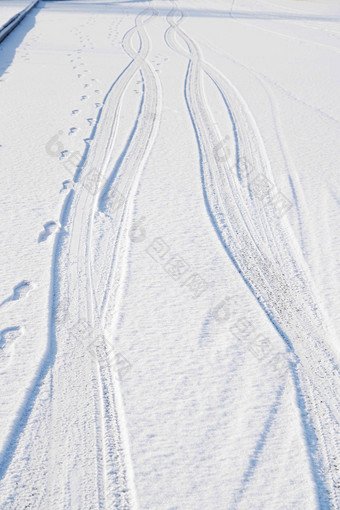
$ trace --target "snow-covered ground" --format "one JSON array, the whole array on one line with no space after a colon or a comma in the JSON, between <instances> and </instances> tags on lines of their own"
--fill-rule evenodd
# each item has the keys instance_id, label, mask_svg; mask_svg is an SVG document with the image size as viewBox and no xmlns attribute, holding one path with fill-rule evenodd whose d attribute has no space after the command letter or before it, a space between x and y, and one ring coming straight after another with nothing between
<instances>
[{"instance_id":1,"label":"snow-covered ground","mask_svg":"<svg viewBox=\"0 0 340 510\"><path fill-rule=\"evenodd\" d=\"M0 0L0 28L13 17L22 11L28 6L32 3L28 0Z\"/></svg>"},{"instance_id":2,"label":"snow-covered ground","mask_svg":"<svg viewBox=\"0 0 340 510\"><path fill-rule=\"evenodd\" d=\"M336 0L178 0L122 1L58 0L40 1L0 46L0 147L1 217L0 356L0 509L152 509L156 510L257 509L340 509L340 310L340 189L339 176L340 144L340 3ZM31 2L0 2L0 25Z\"/></svg>"}]
</instances>

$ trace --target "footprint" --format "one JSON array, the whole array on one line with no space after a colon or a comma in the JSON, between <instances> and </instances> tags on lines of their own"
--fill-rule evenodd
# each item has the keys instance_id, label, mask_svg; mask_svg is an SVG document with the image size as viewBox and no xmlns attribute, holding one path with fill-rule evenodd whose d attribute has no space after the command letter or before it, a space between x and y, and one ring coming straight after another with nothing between
<instances>
[{"instance_id":1,"label":"footprint","mask_svg":"<svg viewBox=\"0 0 340 510\"><path fill-rule=\"evenodd\" d=\"M96 108L98 108L102 106L102 103L95 103Z\"/></svg>"},{"instance_id":2,"label":"footprint","mask_svg":"<svg viewBox=\"0 0 340 510\"><path fill-rule=\"evenodd\" d=\"M2 349L7 345L8 347L8 345L22 336L24 332L23 328L22 328L18 326L16 326L12 327L6 328L1 331L0 332L0 349Z\"/></svg>"},{"instance_id":3,"label":"footprint","mask_svg":"<svg viewBox=\"0 0 340 510\"><path fill-rule=\"evenodd\" d=\"M56 232L58 228L58 224L56 222L52 221L49 221L51 222L47 222L44 226L44 230L40 233L38 240L39 243L46 241L47 238L51 235Z\"/></svg>"},{"instance_id":4,"label":"footprint","mask_svg":"<svg viewBox=\"0 0 340 510\"><path fill-rule=\"evenodd\" d=\"M24 329L18 326L6 328L0 331L0 373L3 373L4 369L5 371L11 363L15 352L15 343L24 333Z\"/></svg>"},{"instance_id":5,"label":"footprint","mask_svg":"<svg viewBox=\"0 0 340 510\"><path fill-rule=\"evenodd\" d=\"M93 122L93 118L87 118L87 120L90 126L92 126Z\"/></svg>"},{"instance_id":6,"label":"footprint","mask_svg":"<svg viewBox=\"0 0 340 510\"><path fill-rule=\"evenodd\" d=\"M100 93L100 90L96 89L94 92L98 94Z\"/></svg>"},{"instance_id":7,"label":"footprint","mask_svg":"<svg viewBox=\"0 0 340 510\"><path fill-rule=\"evenodd\" d=\"M60 155L59 160L61 160L65 158L69 151L68 150L65 150L61 151Z\"/></svg>"},{"instance_id":8,"label":"footprint","mask_svg":"<svg viewBox=\"0 0 340 510\"><path fill-rule=\"evenodd\" d=\"M31 282L24 280L21 282L13 288L12 300L15 301L23 298L27 296L32 288Z\"/></svg>"},{"instance_id":9,"label":"footprint","mask_svg":"<svg viewBox=\"0 0 340 510\"><path fill-rule=\"evenodd\" d=\"M69 136L73 134L77 131L77 128L75 127L71 127L68 134Z\"/></svg>"},{"instance_id":10,"label":"footprint","mask_svg":"<svg viewBox=\"0 0 340 510\"><path fill-rule=\"evenodd\" d=\"M79 112L79 110L77 109L73 110L72 111L72 115L77 115Z\"/></svg>"},{"instance_id":11,"label":"footprint","mask_svg":"<svg viewBox=\"0 0 340 510\"><path fill-rule=\"evenodd\" d=\"M81 101L83 101L87 99L87 96L85 95L81 97Z\"/></svg>"},{"instance_id":12,"label":"footprint","mask_svg":"<svg viewBox=\"0 0 340 510\"><path fill-rule=\"evenodd\" d=\"M73 188L73 184L71 180L65 180L64 182L63 180L62 186L63 184L63 188L60 191L60 193L66 190L72 189Z\"/></svg>"},{"instance_id":13,"label":"footprint","mask_svg":"<svg viewBox=\"0 0 340 510\"><path fill-rule=\"evenodd\" d=\"M13 288L13 293L0 304L0 307L6 304L23 298L27 296L28 294L32 289L32 285L29 281L25 280L22 281Z\"/></svg>"}]
</instances>

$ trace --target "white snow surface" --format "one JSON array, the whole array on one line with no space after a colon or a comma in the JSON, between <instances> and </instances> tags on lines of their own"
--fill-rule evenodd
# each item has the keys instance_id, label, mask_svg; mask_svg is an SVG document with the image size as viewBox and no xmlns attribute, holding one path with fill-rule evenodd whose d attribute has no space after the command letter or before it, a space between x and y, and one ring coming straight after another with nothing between
<instances>
[{"instance_id":1,"label":"white snow surface","mask_svg":"<svg viewBox=\"0 0 340 510\"><path fill-rule=\"evenodd\" d=\"M27 7L28 7L31 2L28 0L0 0L0 28L13 17L22 11Z\"/></svg>"},{"instance_id":2,"label":"white snow surface","mask_svg":"<svg viewBox=\"0 0 340 510\"><path fill-rule=\"evenodd\" d=\"M267 509L340 509L340 310L340 143L340 3L336 0L97 0L40 1L0 46L0 245L0 509L141 509L164 510ZM0 1L0 26L30 2Z\"/></svg>"}]
</instances>

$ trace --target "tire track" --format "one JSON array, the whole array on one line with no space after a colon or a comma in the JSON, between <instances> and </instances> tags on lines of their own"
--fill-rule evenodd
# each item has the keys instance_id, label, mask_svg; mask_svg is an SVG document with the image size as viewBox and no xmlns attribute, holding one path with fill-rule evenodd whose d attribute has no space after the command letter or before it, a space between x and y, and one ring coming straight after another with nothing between
<instances>
[{"instance_id":1,"label":"tire track","mask_svg":"<svg viewBox=\"0 0 340 510\"><path fill-rule=\"evenodd\" d=\"M149 50L141 45L140 51L131 56L131 61L111 86L99 114L81 163L76 173L75 182L79 184L70 191L65 201L60 219L61 230L55 238L51 274L49 332L49 343L40 368L19 414L3 454L2 475L4 477L16 450L21 435L25 434L16 455L17 465L28 466L31 473L44 477L45 492L30 492L30 487L16 488L6 500L6 504L13 505L13 501L29 500L29 505L50 508L108 508L117 507L127 509L138 507L133 485L133 475L129 457L129 446L124 420L124 410L119 388L119 382L114 379L105 346L100 346L104 352L104 363L91 357L87 350L86 342L91 339L89 330L100 331L101 317L96 314L93 277L93 270L91 266L93 218L98 206L98 193L93 195L90 191L93 177L100 179L109 176L115 160L115 140L118 132L121 103L127 86L140 68ZM147 9L137 16L134 33L143 32L143 25L153 18L155 11ZM84 330L75 330L76 323L83 318L89 326ZM26 427L34 405L33 421L38 424L37 428L30 420L30 427ZM158 93L151 98L152 105L158 103L159 97ZM132 201L137 184L130 183ZM85 160L90 171L83 177ZM43 388L48 395L48 401L41 396ZM144 152L136 145L134 151L139 154Z\"/></svg>"},{"instance_id":2,"label":"tire track","mask_svg":"<svg viewBox=\"0 0 340 510\"><path fill-rule=\"evenodd\" d=\"M111 261L106 284L99 291L100 313L104 321L108 310L114 308L114 303L121 300L112 291L112 282L114 278L117 287L117 282L124 279L122 271L128 267L125 258L118 253L128 253L128 239L126 225L131 225L133 214L133 199L137 191L140 176L153 144L156 136L160 117L161 87L158 76L144 58L140 69L143 82L143 95L137 120L122 154L115 165L101 196L98 209L103 213L108 215L111 228L105 230L108 234L103 241L104 246L106 240L106 255L105 260ZM125 199L123 208L112 213L110 209L113 199L118 188L122 191ZM131 36L124 43L124 48L131 58L136 58L136 54L131 46ZM140 32L142 47L146 47L149 53L149 41L142 26ZM112 245L112 229L119 225L117 234ZM107 322L103 323L104 329L108 326Z\"/></svg>"},{"instance_id":3,"label":"tire track","mask_svg":"<svg viewBox=\"0 0 340 510\"><path fill-rule=\"evenodd\" d=\"M238 171L238 180L245 185L243 193L235 188L236 180L227 164L220 162L212 150L221 138L217 133L203 95L203 72L211 79L219 91L227 108L235 137L237 169L240 170L240 162L242 157L264 175L271 177L271 169L255 122L246 106L228 81L202 60L199 50L196 45L178 26L182 13L174 8L168 16L169 28L167 38L169 46L189 59L185 88L187 103L199 146L204 197L210 217L220 240L239 273L288 347L291 357L291 370L295 377L297 396L305 437L309 450L312 471L320 503L327 506L328 498L334 506L339 503L335 473L329 473L328 480L323 480L319 455L323 457L323 468L329 464L328 448L339 452L339 410L336 396L339 392L339 370L323 339L326 335L323 318L315 303L315 297L293 237L286 224L285 231L275 217L274 211L252 200L249 182L249 167L242 172ZM179 37L187 46L188 54L177 44L175 37ZM252 221L247 218L247 210L251 212ZM319 446L314 445L315 438L320 440ZM308 420L304 414L304 410L308 411ZM320 420L322 427L316 425ZM314 376L317 370L319 378ZM309 424L311 419L314 427Z\"/></svg>"},{"instance_id":4,"label":"tire track","mask_svg":"<svg viewBox=\"0 0 340 510\"><path fill-rule=\"evenodd\" d=\"M70 309L75 311L75 317L85 320L91 330L100 332L101 317L97 315L94 302L93 268L91 266L93 221L99 194L92 195L88 190L94 177L97 183L107 175L114 159L114 146L119 124L119 116L122 98L128 85L146 56L148 49L144 49L142 44L140 53L134 55L132 61L114 83L106 100L98 126L92 137L96 143L90 143L87 156L87 166L91 169L82 179L82 187L78 186L77 195L70 213L70 238L67 251L67 259L63 265L71 270L66 286ZM105 362L85 359L86 353L82 353L82 363L87 365L87 376L84 383L89 381L95 365L96 381L92 377L94 414L98 416L95 425L97 440L97 469L96 476L99 508L108 508L113 501L117 507L127 509L136 505L132 487L132 468L127 466L126 452L128 448L126 435L122 429L123 409L119 392L119 383L113 379L110 365L107 359L108 355L105 345L100 345ZM88 450L88 433L81 430L84 418L80 410L75 414L78 423L75 428L80 434L81 443L79 450L78 459L84 459ZM127 33L132 35L136 32L142 31L143 24L155 14L153 10L147 10L136 17L136 27ZM81 493L81 499L71 487L65 487L65 496L70 493L67 497L79 501L82 508L88 504L86 493L92 493L88 489ZM55 415L60 420L60 415L67 418L68 414L62 408L69 405L70 394L65 402L56 406ZM65 484L63 472L60 482ZM58 396L64 393L58 387ZM82 176L79 170L77 180ZM60 378L56 385L61 384ZM88 334L85 330L82 334Z\"/></svg>"}]
</instances>

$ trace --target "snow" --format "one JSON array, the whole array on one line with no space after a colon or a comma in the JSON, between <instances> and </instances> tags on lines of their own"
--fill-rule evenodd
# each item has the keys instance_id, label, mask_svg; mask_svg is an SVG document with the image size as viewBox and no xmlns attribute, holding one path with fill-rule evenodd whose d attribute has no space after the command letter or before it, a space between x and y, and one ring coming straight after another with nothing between
<instances>
[{"instance_id":1,"label":"snow","mask_svg":"<svg viewBox=\"0 0 340 510\"><path fill-rule=\"evenodd\" d=\"M26 8L31 2L28 0L0 0L0 27L2 26L14 16Z\"/></svg>"},{"instance_id":2,"label":"snow","mask_svg":"<svg viewBox=\"0 0 340 510\"><path fill-rule=\"evenodd\" d=\"M0 45L0 160L1 194L0 381L0 508L107 509L247 509L340 508L339 379L340 217L339 158L340 6L336 0L234 0L123 1L40 1ZM0 1L0 25L30 3Z\"/></svg>"}]
</instances>

